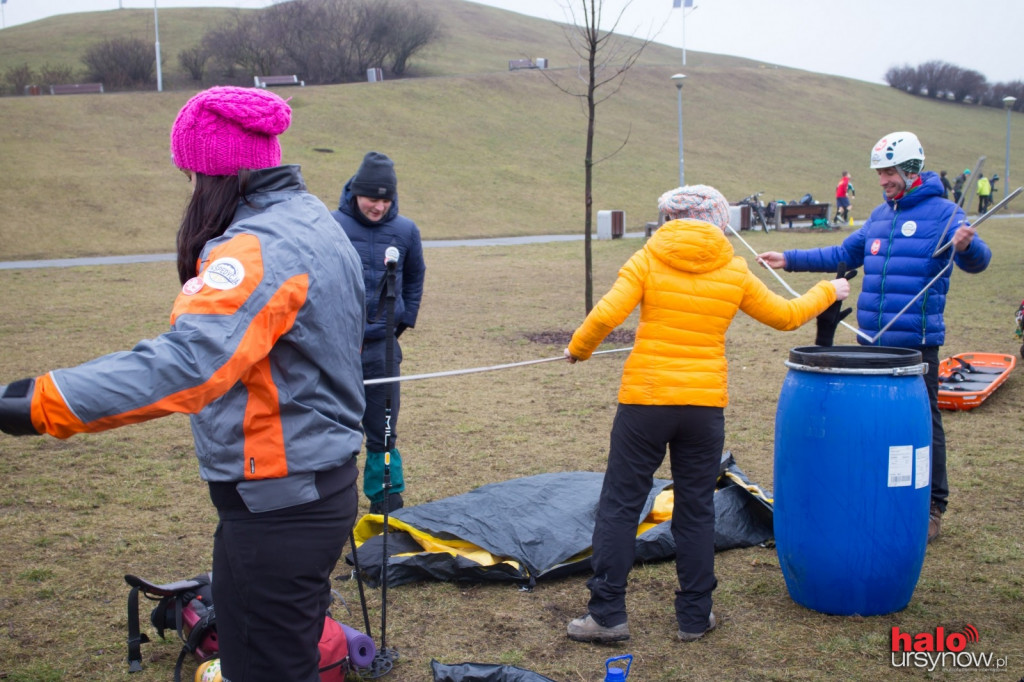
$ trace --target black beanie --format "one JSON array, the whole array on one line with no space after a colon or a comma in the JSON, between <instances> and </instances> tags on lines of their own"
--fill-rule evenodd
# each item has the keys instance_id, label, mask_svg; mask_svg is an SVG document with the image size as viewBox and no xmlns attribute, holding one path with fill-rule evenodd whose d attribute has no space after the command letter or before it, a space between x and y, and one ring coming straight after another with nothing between
<instances>
[{"instance_id":1,"label":"black beanie","mask_svg":"<svg viewBox=\"0 0 1024 682\"><path fill-rule=\"evenodd\" d=\"M379 152L371 151L366 154L357 172L350 181L349 188L352 194L377 199L395 200L397 188L397 179L392 161L385 155Z\"/></svg>"}]
</instances>

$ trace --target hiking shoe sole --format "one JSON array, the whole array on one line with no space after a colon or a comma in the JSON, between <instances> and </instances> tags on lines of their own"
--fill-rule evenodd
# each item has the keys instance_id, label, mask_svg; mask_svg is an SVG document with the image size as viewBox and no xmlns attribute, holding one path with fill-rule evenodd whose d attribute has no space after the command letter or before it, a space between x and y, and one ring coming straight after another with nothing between
<instances>
[{"instance_id":1,"label":"hiking shoe sole","mask_svg":"<svg viewBox=\"0 0 1024 682\"><path fill-rule=\"evenodd\" d=\"M628 621L612 627L604 627L597 623L590 614L571 620L567 627L567 635L572 640L582 642L606 643L629 640L630 636Z\"/></svg>"}]
</instances>

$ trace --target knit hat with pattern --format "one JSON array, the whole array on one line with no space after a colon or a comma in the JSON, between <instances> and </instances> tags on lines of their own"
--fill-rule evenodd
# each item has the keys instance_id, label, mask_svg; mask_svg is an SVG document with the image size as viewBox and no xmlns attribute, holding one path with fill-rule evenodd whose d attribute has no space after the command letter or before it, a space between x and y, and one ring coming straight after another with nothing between
<instances>
[{"instance_id":1,"label":"knit hat with pattern","mask_svg":"<svg viewBox=\"0 0 1024 682\"><path fill-rule=\"evenodd\" d=\"M666 192L659 198L658 205L659 211L669 219L686 218L700 220L714 224L724 231L729 226L729 204L723 195L717 190L710 186L704 185L682 186Z\"/></svg>"},{"instance_id":2,"label":"knit hat with pattern","mask_svg":"<svg viewBox=\"0 0 1024 682\"><path fill-rule=\"evenodd\" d=\"M277 137L289 127L291 119L291 109L281 97L267 90L228 86L212 87L192 97L179 112L171 131L171 152L173 161L178 168L213 176L235 175L241 168L260 169L281 165L281 150Z\"/></svg>"}]
</instances>

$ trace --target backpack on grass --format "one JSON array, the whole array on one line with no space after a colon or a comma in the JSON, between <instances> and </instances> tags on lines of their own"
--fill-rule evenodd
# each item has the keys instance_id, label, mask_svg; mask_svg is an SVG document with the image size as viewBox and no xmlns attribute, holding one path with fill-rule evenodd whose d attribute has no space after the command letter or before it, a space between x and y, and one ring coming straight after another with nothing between
<instances>
[{"instance_id":1,"label":"backpack on grass","mask_svg":"<svg viewBox=\"0 0 1024 682\"><path fill-rule=\"evenodd\" d=\"M218 657L219 650L210 573L204 573L192 579L162 585L158 585L132 575L125 575L125 580L132 587L128 599L128 652L129 672L142 671L140 644L151 640L139 629L139 594L157 602L150 615L150 621L162 639L166 630L176 632L183 644L174 668L174 682L181 682L181 669L185 659L190 653L201 663ZM341 624L327 614L319 646L321 682L344 682L349 663L347 639Z\"/></svg>"},{"instance_id":2,"label":"backpack on grass","mask_svg":"<svg viewBox=\"0 0 1024 682\"><path fill-rule=\"evenodd\" d=\"M128 654L129 672L142 671L140 644L150 641L147 635L141 632L139 625L139 594L158 602L151 612L150 621L162 639L166 630L175 631L183 643L174 670L174 681L180 682L182 665L187 655L191 654L201 662L216 657L219 650L218 644L210 574L204 573L192 579L161 585L155 584L133 575L125 575L125 580L132 588L128 597Z\"/></svg>"}]
</instances>

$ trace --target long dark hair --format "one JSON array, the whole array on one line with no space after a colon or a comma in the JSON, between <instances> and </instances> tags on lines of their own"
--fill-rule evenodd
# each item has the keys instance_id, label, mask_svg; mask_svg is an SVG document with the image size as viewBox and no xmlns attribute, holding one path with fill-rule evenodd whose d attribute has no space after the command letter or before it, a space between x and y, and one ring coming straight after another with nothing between
<instances>
[{"instance_id":1,"label":"long dark hair","mask_svg":"<svg viewBox=\"0 0 1024 682\"><path fill-rule=\"evenodd\" d=\"M241 169L237 175L223 176L210 176L195 172L196 182L192 197L185 209L177 236L177 266L181 285L197 275L197 263L203 248L208 241L223 234L232 222L240 201L245 201L249 176L248 169Z\"/></svg>"}]
</instances>

